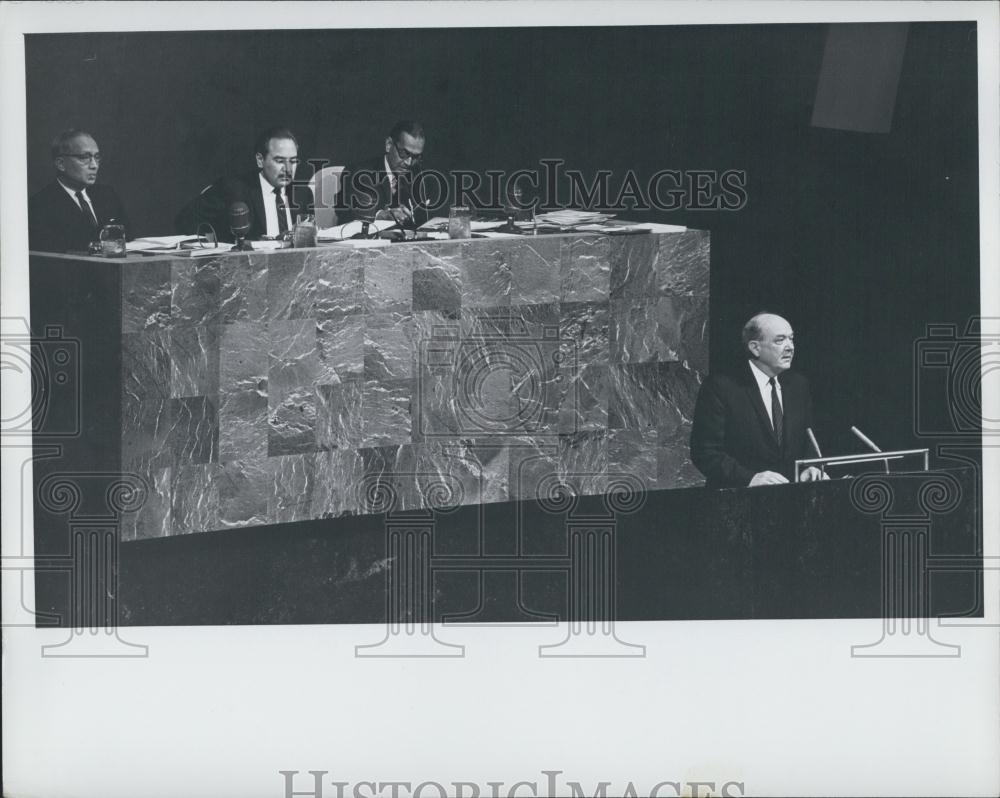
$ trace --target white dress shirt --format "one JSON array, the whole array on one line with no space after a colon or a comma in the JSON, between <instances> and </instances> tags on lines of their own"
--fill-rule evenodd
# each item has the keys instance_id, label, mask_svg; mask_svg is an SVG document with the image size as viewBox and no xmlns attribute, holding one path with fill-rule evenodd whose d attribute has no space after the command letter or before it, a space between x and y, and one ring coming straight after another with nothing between
<instances>
[{"instance_id":1,"label":"white dress shirt","mask_svg":"<svg viewBox=\"0 0 1000 798\"><path fill-rule=\"evenodd\" d=\"M271 237L277 237L280 233L278 214L274 187L264 178L263 174L259 172L259 178L262 190L266 221L266 236ZM284 204L288 231L293 229L289 202L286 187L281 187L281 194Z\"/></svg>"},{"instance_id":2,"label":"white dress shirt","mask_svg":"<svg viewBox=\"0 0 1000 798\"><path fill-rule=\"evenodd\" d=\"M68 193L74 204L80 207L81 212L82 211L86 210L80 206L76 196L76 190L66 186L60 179L59 183L62 188ZM80 190L89 207L91 213L93 213L94 219L98 218L85 187Z\"/></svg>"},{"instance_id":3,"label":"white dress shirt","mask_svg":"<svg viewBox=\"0 0 1000 798\"><path fill-rule=\"evenodd\" d=\"M772 412L770 377L766 374L755 364L753 360L748 360L752 374L756 380L764 406L773 428L774 424ZM783 412L783 400L781 384L776 377L775 382L779 403Z\"/></svg>"}]
</instances>

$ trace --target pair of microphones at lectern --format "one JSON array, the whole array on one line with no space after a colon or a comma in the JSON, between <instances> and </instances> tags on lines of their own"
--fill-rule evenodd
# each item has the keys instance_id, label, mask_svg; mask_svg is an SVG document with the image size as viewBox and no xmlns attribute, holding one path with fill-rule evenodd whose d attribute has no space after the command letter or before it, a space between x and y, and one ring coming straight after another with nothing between
<instances>
[{"instance_id":1,"label":"pair of microphones at lectern","mask_svg":"<svg viewBox=\"0 0 1000 798\"><path fill-rule=\"evenodd\" d=\"M863 465L869 463L881 463L886 474L890 474L890 461L896 461L913 456L923 456L923 471L929 470L929 449L921 449L901 450L885 452L855 426L851 426L850 431L873 453L824 457L812 429L807 427L806 432L811 445L816 454L815 458L796 460L794 472L795 482L800 481L800 474L803 469L811 467L819 468L826 477L827 466ZM844 477L854 476L845 473Z\"/></svg>"}]
</instances>

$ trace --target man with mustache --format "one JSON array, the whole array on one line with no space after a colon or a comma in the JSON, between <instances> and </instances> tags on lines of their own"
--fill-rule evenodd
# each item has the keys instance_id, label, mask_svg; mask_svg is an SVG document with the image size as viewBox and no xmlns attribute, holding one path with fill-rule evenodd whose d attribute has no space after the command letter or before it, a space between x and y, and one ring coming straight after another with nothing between
<instances>
[{"instance_id":1,"label":"man with mustache","mask_svg":"<svg viewBox=\"0 0 1000 798\"><path fill-rule=\"evenodd\" d=\"M233 241L229 220L229 208L235 202L245 202L249 209L249 230L245 237L250 240L265 238L277 238L294 227L297 215L314 215L314 200L312 191L308 186L293 182L299 162L297 139L288 128L276 127L265 131L258 137L255 147L256 170L239 177L218 180L207 188L178 215L176 222L179 232L193 234L202 223L208 222L213 226L220 241Z\"/></svg>"},{"instance_id":2,"label":"man with mustache","mask_svg":"<svg viewBox=\"0 0 1000 798\"><path fill-rule=\"evenodd\" d=\"M112 221L129 226L121 201L112 187L96 183L101 163L101 154L94 138L88 133L79 129L69 129L59 134L52 143L51 152L56 174L56 179L29 200L29 249L56 252L87 251L91 241L97 240L100 228Z\"/></svg>"},{"instance_id":3,"label":"man with mustache","mask_svg":"<svg viewBox=\"0 0 1000 798\"><path fill-rule=\"evenodd\" d=\"M335 205L339 225L357 219L394 220L404 227L417 227L428 219L421 189L420 170L426 139L422 124L414 120L400 120L392 127L383 143L383 152L372 158L348 167L341 176L341 189Z\"/></svg>"},{"instance_id":4,"label":"man with mustache","mask_svg":"<svg viewBox=\"0 0 1000 798\"><path fill-rule=\"evenodd\" d=\"M701 387L697 400L690 443L692 463L707 477L707 487L735 487L783 484L792 480L795 460L810 457L806 429L812 425L808 381L800 374L789 371L794 354L794 333L788 321L774 314L760 312L744 324L742 338L747 360L733 375L711 374ZM824 479L820 469L809 467L799 477L805 481Z\"/></svg>"}]
</instances>

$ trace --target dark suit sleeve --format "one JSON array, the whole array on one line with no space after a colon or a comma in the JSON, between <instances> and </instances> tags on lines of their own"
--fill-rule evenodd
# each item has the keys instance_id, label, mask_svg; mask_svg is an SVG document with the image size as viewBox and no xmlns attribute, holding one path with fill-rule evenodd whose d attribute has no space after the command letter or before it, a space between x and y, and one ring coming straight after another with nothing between
<instances>
[{"instance_id":1,"label":"dark suit sleeve","mask_svg":"<svg viewBox=\"0 0 1000 798\"><path fill-rule=\"evenodd\" d=\"M696 404L690 442L691 458L695 466L706 476L710 483L717 486L736 487L747 486L755 473L742 465L725 450L727 414L724 400L718 382L709 377L701 387Z\"/></svg>"},{"instance_id":2,"label":"dark suit sleeve","mask_svg":"<svg viewBox=\"0 0 1000 798\"><path fill-rule=\"evenodd\" d=\"M368 164L347 167L341 175L340 190L334 204L338 225L359 219L372 220L382 205L379 189L380 171Z\"/></svg>"}]
</instances>

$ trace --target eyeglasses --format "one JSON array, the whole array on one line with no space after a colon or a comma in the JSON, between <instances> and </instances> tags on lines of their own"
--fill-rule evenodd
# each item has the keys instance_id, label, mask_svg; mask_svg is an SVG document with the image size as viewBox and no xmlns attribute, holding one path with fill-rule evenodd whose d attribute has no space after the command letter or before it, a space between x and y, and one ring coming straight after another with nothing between
<instances>
[{"instance_id":1,"label":"eyeglasses","mask_svg":"<svg viewBox=\"0 0 1000 798\"><path fill-rule=\"evenodd\" d=\"M101 160L101 153L63 153L63 157L71 157L78 162L82 164L87 164L91 161L100 166Z\"/></svg>"},{"instance_id":2,"label":"eyeglasses","mask_svg":"<svg viewBox=\"0 0 1000 798\"><path fill-rule=\"evenodd\" d=\"M422 154L413 153L406 149L396 142L392 142L398 157L402 161L410 160L413 164L419 162L422 158Z\"/></svg>"}]
</instances>

